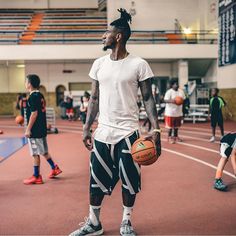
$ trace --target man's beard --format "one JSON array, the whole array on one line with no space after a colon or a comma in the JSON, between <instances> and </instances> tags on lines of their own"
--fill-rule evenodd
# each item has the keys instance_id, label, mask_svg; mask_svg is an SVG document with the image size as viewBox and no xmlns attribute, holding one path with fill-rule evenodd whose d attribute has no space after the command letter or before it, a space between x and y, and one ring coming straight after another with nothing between
<instances>
[{"instance_id":1,"label":"man's beard","mask_svg":"<svg viewBox=\"0 0 236 236\"><path fill-rule=\"evenodd\" d=\"M103 51L108 51L106 50L110 48L110 46L104 46L103 49Z\"/></svg>"},{"instance_id":2,"label":"man's beard","mask_svg":"<svg viewBox=\"0 0 236 236\"><path fill-rule=\"evenodd\" d=\"M111 43L110 45L104 45L103 50L104 51L108 51L106 50L111 49L115 48L115 43Z\"/></svg>"}]
</instances>

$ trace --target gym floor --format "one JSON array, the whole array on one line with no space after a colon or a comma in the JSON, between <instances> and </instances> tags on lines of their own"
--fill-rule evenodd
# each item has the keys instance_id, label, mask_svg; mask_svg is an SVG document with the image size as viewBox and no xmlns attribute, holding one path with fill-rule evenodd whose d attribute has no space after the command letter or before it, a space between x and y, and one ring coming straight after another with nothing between
<instances>
[{"instance_id":1,"label":"gym floor","mask_svg":"<svg viewBox=\"0 0 236 236\"><path fill-rule=\"evenodd\" d=\"M219 159L219 133L217 133L218 143L209 143L211 132L209 123L185 123L180 130L180 137L184 139L184 143L171 144L167 143L167 133L164 128L162 136L162 155L156 163L150 166L142 167L142 191L138 194L132 221L134 228L139 235L236 235L235 221L236 213L236 180L232 172L231 162L227 164L223 178L230 189L226 192L220 192L212 188L216 169ZM14 119L1 119L0 120L0 128L4 133L0 135L0 235L67 235L79 227L79 223L83 222L88 213L89 153L82 144L82 125L80 121L72 122L57 120L57 127L60 133L48 135L49 150L52 156L59 165L63 172L59 177L51 180L47 178L50 168L45 160L41 160L41 171L45 184L29 186L23 185L23 179L32 175L32 160L29 154L28 145L23 141L24 129L15 125ZM101 219L106 235L118 235L122 214L120 184L118 183L111 197L105 198L101 213ZM226 133L235 130L235 123L226 121L225 126ZM7 151L9 140L18 140L18 146Z\"/></svg>"}]
</instances>

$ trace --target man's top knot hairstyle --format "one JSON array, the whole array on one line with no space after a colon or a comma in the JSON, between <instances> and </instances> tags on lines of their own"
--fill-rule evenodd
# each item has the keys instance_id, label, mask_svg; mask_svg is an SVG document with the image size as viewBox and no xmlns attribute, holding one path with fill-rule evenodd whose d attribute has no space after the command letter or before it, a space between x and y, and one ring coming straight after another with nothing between
<instances>
[{"instance_id":1,"label":"man's top knot hairstyle","mask_svg":"<svg viewBox=\"0 0 236 236\"><path fill-rule=\"evenodd\" d=\"M110 23L110 25L115 27L123 33L124 38L125 42L128 40L131 34L131 30L129 25L129 21L130 23L132 22L132 18L131 16L125 9L121 8L120 9L116 9L120 12L120 18Z\"/></svg>"},{"instance_id":2,"label":"man's top knot hairstyle","mask_svg":"<svg viewBox=\"0 0 236 236\"><path fill-rule=\"evenodd\" d=\"M131 23L132 22L132 18L130 14L128 13L127 12L125 9L121 8L119 9L117 9L120 13L121 14L120 19L126 21L126 22L130 22Z\"/></svg>"}]
</instances>

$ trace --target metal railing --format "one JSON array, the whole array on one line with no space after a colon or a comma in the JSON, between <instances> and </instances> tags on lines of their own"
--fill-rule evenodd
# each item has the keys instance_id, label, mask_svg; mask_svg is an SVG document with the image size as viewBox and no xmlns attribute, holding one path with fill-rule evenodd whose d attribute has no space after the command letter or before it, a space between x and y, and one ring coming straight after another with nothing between
<instances>
[{"instance_id":1,"label":"metal railing","mask_svg":"<svg viewBox=\"0 0 236 236\"><path fill-rule=\"evenodd\" d=\"M172 30L161 31L157 30L154 31L134 30L129 40L129 43L134 44L217 44L218 34L211 31L194 31L190 34L177 33ZM72 44L89 43L100 43L102 36L106 29L82 29L76 28L76 29L72 27L71 29L63 28L52 28L45 29L41 28L40 30L36 31L36 35L32 42L34 44L50 44L54 43L67 44L74 43ZM7 42L16 44L20 42L21 35L23 34L23 30L17 29L13 29L12 30L10 26L7 30L2 30L0 25L0 44L7 44ZM11 35L17 35L15 38L9 36Z\"/></svg>"}]
</instances>

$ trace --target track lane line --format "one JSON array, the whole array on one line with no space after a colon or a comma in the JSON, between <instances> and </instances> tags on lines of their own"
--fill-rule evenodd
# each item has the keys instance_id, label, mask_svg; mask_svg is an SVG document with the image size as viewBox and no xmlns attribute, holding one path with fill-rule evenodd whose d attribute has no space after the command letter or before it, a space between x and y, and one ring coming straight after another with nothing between
<instances>
[{"instance_id":1,"label":"track lane line","mask_svg":"<svg viewBox=\"0 0 236 236\"><path fill-rule=\"evenodd\" d=\"M207 148L200 146L187 143L183 142L178 142L178 144L192 147L203 150L215 153L219 153L220 152L213 149Z\"/></svg>"},{"instance_id":2,"label":"track lane line","mask_svg":"<svg viewBox=\"0 0 236 236\"><path fill-rule=\"evenodd\" d=\"M207 162L201 160L192 156L188 155L178 152L165 148L162 148L162 150L163 150L170 153L183 157L202 164L216 170L217 168L218 167ZM233 174L229 172L224 170L223 173L235 179L236 179L236 178Z\"/></svg>"}]
</instances>

